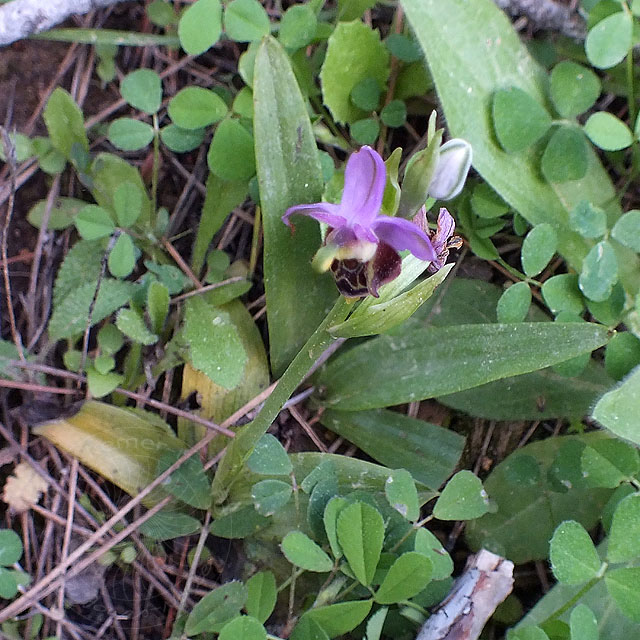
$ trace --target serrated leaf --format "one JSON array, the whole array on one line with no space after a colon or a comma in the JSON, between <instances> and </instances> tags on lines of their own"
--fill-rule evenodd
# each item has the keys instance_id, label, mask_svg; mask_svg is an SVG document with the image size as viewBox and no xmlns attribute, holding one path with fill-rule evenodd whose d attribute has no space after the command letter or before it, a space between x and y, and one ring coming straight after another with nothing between
<instances>
[{"instance_id":1,"label":"serrated leaf","mask_svg":"<svg viewBox=\"0 0 640 640\"><path fill-rule=\"evenodd\" d=\"M459 472L448 482L434 506L433 515L437 518L443 520L468 520L478 518L487 512L489 507L488 496L479 478L469 471L464 470Z\"/></svg>"},{"instance_id":2,"label":"serrated leaf","mask_svg":"<svg viewBox=\"0 0 640 640\"><path fill-rule=\"evenodd\" d=\"M134 309L127 308L121 310L118 314L116 321L117 328L128 337L135 342L145 345L150 345L156 343L159 336L151 332L147 327L141 315Z\"/></svg>"},{"instance_id":3,"label":"serrated leaf","mask_svg":"<svg viewBox=\"0 0 640 640\"><path fill-rule=\"evenodd\" d=\"M247 613L263 623L267 620L273 611L276 603L277 598L276 583L274 574L270 571L262 571L250 577L246 584L248 593L246 607Z\"/></svg>"},{"instance_id":4,"label":"serrated leaf","mask_svg":"<svg viewBox=\"0 0 640 640\"><path fill-rule=\"evenodd\" d=\"M321 171L315 141L304 102L285 53L275 41L268 39L260 45L256 60L254 86L255 113L254 124L256 159L264 226L264 261L267 314L272 320L269 326L271 362L273 374L279 376L326 315L336 295L335 286L330 276L316 274L311 267L311 260L321 243L318 224L305 218L296 221L295 238L281 220L282 213L290 206L320 200L322 189ZM305 299L304 306L296 302ZM277 318L287 318L286 323Z\"/></svg>"},{"instance_id":5,"label":"serrated leaf","mask_svg":"<svg viewBox=\"0 0 640 640\"><path fill-rule=\"evenodd\" d=\"M282 551L289 562L305 570L315 572L329 572L333 567L333 563L329 557L319 546L303 533L299 531L290 531L283 539L281 545Z\"/></svg>"},{"instance_id":6,"label":"serrated leaf","mask_svg":"<svg viewBox=\"0 0 640 640\"><path fill-rule=\"evenodd\" d=\"M48 326L49 335L52 340L56 340L72 337L81 333L85 330L89 317L89 311L97 286L97 281L84 283L66 296L55 307ZM91 318L91 327L121 307L128 303L135 290L135 284L105 277L101 282Z\"/></svg>"},{"instance_id":7,"label":"serrated leaf","mask_svg":"<svg viewBox=\"0 0 640 640\"><path fill-rule=\"evenodd\" d=\"M210 482L198 456L192 456L180 465L162 485L165 490L181 501L197 509L208 509L211 503ZM156 473L160 475L180 458L181 452L164 452L157 460Z\"/></svg>"},{"instance_id":8,"label":"serrated leaf","mask_svg":"<svg viewBox=\"0 0 640 640\"><path fill-rule=\"evenodd\" d=\"M376 509L367 504L360 502L356 502L341 510L337 522L337 533L338 541L348 562L354 574L360 583L364 585L371 584L381 553L384 536L384 523L381 515Z\"/></svg>"},{"instance_id":9,"label":"serrated leaf","mask_svg":"<svg viewBox=\"0 0 640 640\"><path fill-rule=\"evenodd\" d=\"M380 41L379 34L357 19L352 22L340 22L329 38L327 52L320 74L324 102L330 110L335 120L341 123L352 123L364 117L367 113L353 104L350 99L351 92L358 83L368 77L375 78L380 86L386 86L389 70L389 53Z\"/></svg>"},{"instance_id":10,"label":"serrated leaf","mask_svg":"<svg viewBox=\"0 0 640 640\"><path fill-rule=\"evenodd\" d=\"M582 525L575 521L570 520L561 523L554 533L550 543L550 559L553 572L558 581L567 584L580 584L592 579L596 576L602 564L598 556L597 552L589 535Z\"/></svg>"},{"instance_id":11,"label":"serrated leaf","mask_svg":"<svg viewBox=\"0 0 640 640\"><path fill-rule=\"evenodd\" d=\"M376 592L374 598L378 604L392 604L406 600L418 594L427 586L431 579L432 569L431 561L421 553L415 552L407 552L398 557L389 570L382 583Z\"/></svg>"}]
</instances>

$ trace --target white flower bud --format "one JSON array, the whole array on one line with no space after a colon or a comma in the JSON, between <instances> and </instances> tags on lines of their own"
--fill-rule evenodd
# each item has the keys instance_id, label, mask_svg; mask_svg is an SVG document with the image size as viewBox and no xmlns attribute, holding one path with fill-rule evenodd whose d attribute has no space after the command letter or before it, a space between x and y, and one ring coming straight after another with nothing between
<instances>
[{"instance_id":1,"label":"white flower bud","mask_svg":"<svg viewBox=\"0 0 640 640\"><path fill-rule=\"evenodd\" d=\"M443 145L440 149L438 162L433 176L429 186L429 195L438 200L449 200L459 194L463 187L472 161L472 149L470 144L462 139L452 139Z\"/></svg>"}]
</instances>

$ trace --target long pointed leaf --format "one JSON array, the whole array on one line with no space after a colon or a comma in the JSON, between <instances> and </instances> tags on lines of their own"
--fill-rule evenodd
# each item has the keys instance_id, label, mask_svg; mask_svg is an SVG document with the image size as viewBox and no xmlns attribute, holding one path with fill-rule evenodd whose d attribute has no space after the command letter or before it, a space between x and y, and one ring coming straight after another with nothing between
<instances>
[{"instance_id":1,"label":"long pointed leaf","mask_svg":"<svg viewBox=\"0 0 640 640\"><path fill-rule=\"evenodd\" d=\"M319 384L326 387L325 404L343 410L358 410L389 406L453 393L506 377L534 371L596 349L607 342L607 329L601 326L589 323L521 323L517 324L482 324L418 329L401 337L381 336L354 348L337 358L321 373Z\"/></svg>"},{"instance_id":2,"label":"long pointed leaf","mask_svg":"<svg viewBox=\"0 0 640 640\"><path fill-rule=\"evenodd\" d=\"M322 189L321 170L315 142L306 108L286 53L274 39L268 38L261 43L256 59L254 81L254 126L257 170L264 223L264 269L272 371L278 377L326 315L336 297L336 289L329 275L317 275L311 268L311 260L321 243L318 223L297 216L294 233L282 222L281 217L290 205L320 201Z\"/></svg>"}]
</instances>

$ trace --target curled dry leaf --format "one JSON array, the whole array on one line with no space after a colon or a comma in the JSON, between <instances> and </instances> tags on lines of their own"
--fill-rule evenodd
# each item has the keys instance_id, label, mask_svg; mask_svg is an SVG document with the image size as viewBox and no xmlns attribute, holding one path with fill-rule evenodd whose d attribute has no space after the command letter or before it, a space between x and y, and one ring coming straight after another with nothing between
<instances>
[{"instance_id":1,"label":"curled dry leaf","mask_svg":"<svg viewBox=\"0 0 640 640\"><path fill-rule=\"evenodd\" d=\"M21 462L14 469L13 475L9 476L5 484L2 497L3 501L16 513L20 513L29 509L31 505L39 501L43 492L47 490L47 482L39 476L33 468L27 462Z\"/></svg>"}]
</instances>

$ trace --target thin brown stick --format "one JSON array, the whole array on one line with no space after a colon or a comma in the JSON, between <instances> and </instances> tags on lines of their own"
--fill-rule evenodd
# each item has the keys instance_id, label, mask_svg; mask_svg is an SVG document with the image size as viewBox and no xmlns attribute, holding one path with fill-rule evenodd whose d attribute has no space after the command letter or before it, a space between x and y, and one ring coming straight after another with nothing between
<instances>
[{"instance_id":1,"label":"thin brown stick","mask_svg":"<svg viewBox=\"0 0 640 640\"><path fill-rule=\"evenodd\" d=\"M169 241L168 239L162 237L162 244L173 259L183 272L194 284L198 289L202 289L202 284L195 275L182 257Z\"/></svg>"},{"instance_id":2,"label":"thin brown stick","mask_svg":"<svg viewBox=\"0 0 640 640\"><path fill-rule=\"evenodd\" d=\"M126 538L129 534L170 502L170 496L161 501L133 523L125 528L100 548L93 553L81 560L82 555L128 513L148 496L152 490L163 482L188 459L208 445L215 435L214 431L209 431L201 440L179 457L177 461L170 466L99 528L94 534L22 596L13 602L0 612L0 623L15 616L29 606L38 597L42 598L55 589L67 570L67 577L75 575L120 541Z\"/></svg>"},{"instance_id":3,"label":"thin brown stick","mask_svg":"<svg viewBox=\"0 0 640 640\"><path fill-rule=\"evenodd\" d=\"M49 393L67 395L73 395L78 394L76 390L69 389L49 386L32 383L2 379L0 379L0 388L19 389L36 393Z\"/></svg>"}]
</instances>

